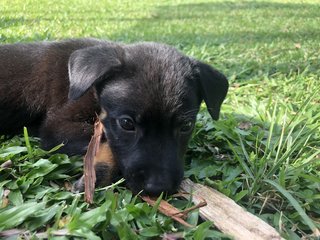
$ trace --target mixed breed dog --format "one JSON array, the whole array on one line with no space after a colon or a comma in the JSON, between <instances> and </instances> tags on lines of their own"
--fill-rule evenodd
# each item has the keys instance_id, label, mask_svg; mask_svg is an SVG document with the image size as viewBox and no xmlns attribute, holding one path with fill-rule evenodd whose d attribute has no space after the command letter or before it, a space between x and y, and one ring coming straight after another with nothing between
<instances>
[{"instance_id":1,"label":"mixed breed dog","mask_svg":"<svg viewBox=\"0 0 320 240\"><path fill-rule=\"evenodd\" d=\"M184 164L183 157L187 147L201 102L205 101L208 111L213 119L218 120L221 105L228 91L228 81L223 74L206 64L184 55L171 46L157 43L145 42L133 44L125 44L95 39L76 39L52 42L5 44L0 46L0 135L10 135L22 133L22 127L26 125L32 134L41 138L41 144L44 149L49 149L59 144L64 143L60 151L70 155L84 155L93 132L93 125L98 115L104 127L104 137L94 162L97 180L96 185L101 186L107 185L120 176L126 178L126 185L135 193L142 192L149 195L157 195L162 192L171 193L175 192L182 180ZM82 191L84 187L82 178L74 184L75 190Z\"/></svg>"}]
</instances>

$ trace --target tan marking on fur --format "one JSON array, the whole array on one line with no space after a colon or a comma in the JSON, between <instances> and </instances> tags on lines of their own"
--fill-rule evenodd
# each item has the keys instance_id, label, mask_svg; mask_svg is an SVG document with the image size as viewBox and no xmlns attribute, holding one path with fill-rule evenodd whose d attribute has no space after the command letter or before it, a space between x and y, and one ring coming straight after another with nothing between
<instances>
[{"instance_id":1,"label":"tan marking on fur","mask_svg":"<svg viewBox=\"0 0 320 240\"><path fill-rule=\"evenodd\" d=\"M100 143L99 150L96 154L94 160L94 165L98 163L105 163L112 168L116 165L115 161L114 160L113 155L111 151L110 147L107 142L103 142L105 143Z\"/></svg>"}]
</instances>

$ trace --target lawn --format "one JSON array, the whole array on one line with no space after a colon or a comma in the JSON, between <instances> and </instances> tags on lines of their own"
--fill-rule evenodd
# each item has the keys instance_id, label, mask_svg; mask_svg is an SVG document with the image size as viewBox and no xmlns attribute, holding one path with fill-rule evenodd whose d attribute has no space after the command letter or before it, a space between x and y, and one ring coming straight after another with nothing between
<instances>
[{"instance_id":1,"label":"lawn","mask_svg":"<svg viewBox=\"0 0 320 240\"><path fill-rule=\"evenodd\" d=\"M155 1L141 0L137 1L85 0L57 1L49 0L0 0L0 44L81 37L95 37L128 43L138 41L155 41L171 44L187 54L212 65L226 74L230 82L230 90L223 106L220 121L213 122L203 106L199 116L186 159L186 177L213 187L233 199L241 206L263 219L278 230L285 239L316 239L320 226L320 27L320 3L316 0L223 1L215 0ZM208 222L200 222L197 228L187 229L158 213L118 183L96 192L94 206L84 203L82 194L71 194L69 185L82 174L82 158L57 154L53 151L46 152L38 148L38 139L28 137L27 131L21 130L21 135L10 139L0 136L0 165L11 159L11 166L0 166L0 231L10 230L7 236L16 233L31 239L55 236L64 239L74 236L90 239L139 239L160 238L174 233L187 239L213 239L228 238L220 233ZM191 205L188 201L172 198L171 203L182 209ZM188 223L197 224L198 214L196 210L188 219Z\"/></svg>"}]
</instances>

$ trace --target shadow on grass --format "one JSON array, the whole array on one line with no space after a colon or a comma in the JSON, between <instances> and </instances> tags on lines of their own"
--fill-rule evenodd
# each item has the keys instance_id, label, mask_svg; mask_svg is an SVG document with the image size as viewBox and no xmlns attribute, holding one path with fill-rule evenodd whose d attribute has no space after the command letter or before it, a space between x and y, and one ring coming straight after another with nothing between
<instances>
[{"instance_id":1,"label":"shadow on grass","mask_svg":"<svg viewBox=\"0 0 320 240\"><path fill-rule=\"evenodd\" d=\"M182 43L187 42L192 42L196 45L202 45L206 43L218 44L228 42L233 43L258 42L271 42L277 39L296 41L318 36L320 31L314 24L312 29L294 25L299 23L292 22L292 18L299 19L303 22L307 19L314 19L320 17L320 5L301 3L275 3L248 1L240 2L227 2L212 2L193 4L182 4L163 6L156 8L150 18L139 19L135 19L136 25L123 30L112 35L110 39L118 39L122 40L124 36L130 35L147 40L157 40L171 43L176 42L178 38ZM199 31L197 24L209 27L203 31ZM150 33L150 30L157 30ZM120 17L119 21L124 21ZM275 26L270 29L270 25ZM186 21L185 26L183 21ZM285 25L288 21L288 26ZM172 29L169 32L168 28Z\"/></svg>"},{"instance_id":2,"label":"shadow on grass","mask_svg":"<svg viewBox=\"0 0 320 240\"><path fill-rule=\"evenodd\" d=\"M95 9L90 9L85 12L77 12L70 10L72 14L67 16L64 10L56 10L51 8L47 15L44 9L27 13L38 16L35 18L21 17L15 18L5 17L0 20L0 29L8 28L13 26L33 24L43 21L50 22L58 20L62 22L66 21L75 23L79 26L87 26L105 27L104 23L118 25L122 24L119 31L105 37L102 33L91 33L93 37L105 38L130 42L141 40L166 42L174 45L181 44L186 44L198 46L203 46L204 44L217 45L225 43L240 43L244 44L249 43L268 43L281 40L288 41L300 41L315 38L320 35L320 31L316 24L310 23L320 17L320 5L303 3L275 3L250 1L236 2L227 1L223 2L209 2L193 4L171 4L155 7L153 12L146 17L128 17L127 15L107 14ZM2 14L13 15L15 12L11 10L5 10ZM128 22L127 27L123 27L123 22ZM55 38L53 33L51 33L51 38ZM295 23L297 18L302 20ZM300 23L306 24L299 27Z\"/></svg>"},{"instance_id":3,"label":"shadow on grass","mask_svg":"<svg viewBox=\"0 0 320 240\"><path fill-rule=\"evenodd\" d=\"M136 14L142 17L130 17L133 15L105 13L93 8L84 13L72 10L70 15L64 15L64 9L60 11L53 9L48 12L27 12L36 16L35 18L22 17L14 18L7 17L1 18L0 25L1 29L23 25L34 25L45 21L42 25L49 26L52 21L60 22L65 29L74 28L75 32L80 31L81 35L128 42L143 41L152 41L163 42L174 45L188 54L212 64L236 80L263 76L270 76L281 73L287 74L300 73L306 70L312 73L319 72L320 66L318 49L319 45L317 41L320 31L316 22L320 15L320 4L294 3L275 3L250 1L238 2L225 1L227 2L209 2L194 4L175 4L162 5L153 8L149 14ZM21 38L16 38L7 33L0 34L0 41L12 42L45 40L56 39L58 35L54 28L48 27L46 29ZM106 26L112 26L116 29L107 35ZM2 11L9 15L15 15L13 10ZM296 43L302 44L301 49L295 47ZM307 42L308 46L303 49L303 42ZM82 28L86 29L90 25L90 29L82 31ZM66 37L75 37L71 35Z\"/></svg>"},{"instance_id":4,"label":"shadow on grass","mask_svg":"<svg viewBox=\"0 0 320 240\"><path fill-rule=\"evenodd\" d=\"M320 46L316 40L320 34L317 21L320 16L320 5L301 3L275 3L250 1L238 2L225 1L227 2L212 2L193 4L183 4L160 6L156 8L149 19L136 19L134 24L111 35L110 39L128 42L140 40L164 42L177 46L194 54L192 49L196 48L195 57L205 61L219 64L215 66L225 72L232 72L236 79L251 78L262 73L268 76L278 73L290 74L295 73L300 73L306 70L310 72L318 72L320 66L316 47L299 48L304 43L309 41L310 46ZM224 46L230 50L218 49L219 46ZM211 46L209 57L206 53ZM315 43L310 45L310 41Z\"/></svg>"},{"instance_id":5,"label":"shadow on grass","mask_svg":"<svg viewBox=\"0 0 320 240\"><path fill-rule=\"evenodd\" d=\"M292 11L296 13L295 17L306 18L310 18L319 17L320 5L315 4L301 3L281 3L273 2L241 1L235 2L229 1L225 1L221 2L210 2L194 4L180 4L175 7L175 12L171 11L173 7L170 5L158 8L159 12L163 13L162 17L166 19L175 19L179 18L179 13L183 13L185 18L194 18L213 17L219 12L225 12L229 13L232 11L265 11L271 11L276 16L275 12L283 12L282 16L291 16Z\"/></svg>"}]
</instances>

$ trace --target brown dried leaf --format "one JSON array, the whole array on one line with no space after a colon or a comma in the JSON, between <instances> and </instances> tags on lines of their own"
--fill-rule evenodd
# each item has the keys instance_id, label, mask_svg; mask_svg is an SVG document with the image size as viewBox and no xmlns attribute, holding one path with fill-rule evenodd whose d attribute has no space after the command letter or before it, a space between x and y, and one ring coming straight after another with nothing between
<instances>
[{"instance_id":1,"label":"brown dried leaf","mask_svg":"<svg viewBox=\"0 0 320 240\"><path fill-rule=\"evenodd\" d=\"M3 193L2 200L2 204L0 205L0 209L3 208L7 207L9 205L9 201L8 197L10 193L10 190L9 189L5 189Z\"/></svg>"},{"instance_id":2,"label":"brown dried leaf","mask_svg":"<svg viewBox=\"0 0 320 240\"><path fill-rule=\"evenodd\" d=\"M4 163L2 163L0 167L5 169L8 168L12 167L12 163L13 164L11 160L9 160L5 161Z\"/></svg>"},{"instance_id":3,"label":"brown dried leaf","mask_svg":"<svg viewBox=\"0 0 320 240\"><path fill-rule=\"evenodd\" d=\"M99 147L103 130L103 126L98 117L94 125L94 134L90 140L86 154L84 158L84 174L85 192L84 197L85 195L85 201L91 204L93 203L93 198L95 187L96 178L94 164L94 159L96 154L99 150Z\"/></svg>"},{"instance_id":4,"label":"brown dried leaf","mask_svg":"<svg viewBox=\"0 0 320 240\"><path fill-rule=\"evenodd\" d=\"M13 236L17 237L17 235L21 234L27 231L23 229L7 229L9 230L4 230L0 232L0 236L2 240L2 236L5 239L12 237L15 237Z\"/></svg>"},{"instance_id":5,"label":"brown dried leaf","mask_svg":"<svg viewBox=\"0 0 320 240\"><path fill-rule=\"evenodd\" d=\"M9 199L7 197L3 197L2 200L2 204L0 205L0 209L3 208L7 207L9 204Z\"/></svg>"},{"instance_id":6,"label":"brown dried leaf","mask_svg":"<svg viewBox=\"0 0 320 240\"><path fill-rule=\"evenodd\" d=\"M163 238L162 236L162 240L176 240L185 239L184 237L184 233L182 232L179 232L175 233L164 233Z\"/></svg>"}]
</instances>

